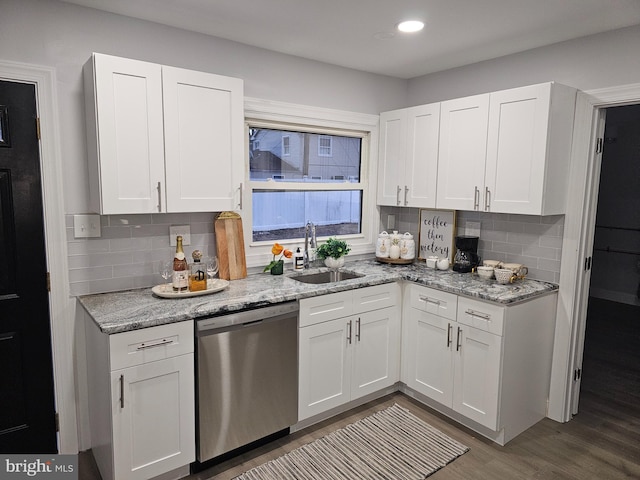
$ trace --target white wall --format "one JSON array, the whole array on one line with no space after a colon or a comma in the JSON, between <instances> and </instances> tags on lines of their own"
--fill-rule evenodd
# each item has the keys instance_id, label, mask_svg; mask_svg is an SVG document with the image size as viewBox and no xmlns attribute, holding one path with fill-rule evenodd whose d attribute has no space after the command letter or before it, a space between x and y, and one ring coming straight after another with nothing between
<instances>
[{"instance_id":1,"label":"white wall","mask_svg":"<svg viewBox=\"0 0 640 480\"><path fill-rule=\"evenodd\" d=\"M524 52L412 79L409 82L408 105L417 105L520 86L550 81L554 81L584 90L637 83L640 78L640 57L637 53L640 49L640 25L581 38L531 50Z\"/></svg>"},{"instance_id":2,"label":"white wall","mask_svg":"<svg viewBox=\"0 0 640 480\"><path fill-rule=\"evenodd\" d=\"M81 68L93 51L169 65L237 77L245 80L245 96L372 114L406 103L406 81L333 66L292 56L284 55L230 41L51 0L0 0L0 59L52 67L56 69L60 110L62 155L65 172L65 210L67 214L88 212L88 187L82 78Z\"/></svg>"}]
</instances>

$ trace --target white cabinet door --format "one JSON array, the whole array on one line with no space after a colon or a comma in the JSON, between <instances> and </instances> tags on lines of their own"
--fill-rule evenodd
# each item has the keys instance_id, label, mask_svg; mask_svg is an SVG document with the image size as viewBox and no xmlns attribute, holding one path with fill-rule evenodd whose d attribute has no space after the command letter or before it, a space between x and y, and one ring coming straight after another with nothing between
<instances>
[{"instance_id":1,"label":"white cabinet door","mask_svg":"<svg viewBox=\"0 0 640 480\"><path fill-rule=\"evenodd\" d=\"M489 127L485 181L485 209L503 213L541 214L542 198L545 176L551 83L543 84L492 93L490 103Z\"/></svg>"},{"instance_id":2,"label":"white cabinet door","mask_svg":"<svg viewBox=\"0 0 640 480\"><path fill-rule=\"evenodd\" d=\"M455 324L456 331L453 348L454 356L454 382L452 406L454 410L479 423L493 430L497 430L501 371L502 337L471 327L460 324Z\"/></svg>"},{"instance_id":3,"label":"white cabinet door","mask_svg":"<svg viewBox=\"0 0 640 480\"><path fill-rule=\"evenodd\" d=\"M104 214L139 213L153 213L159 211L159 191L164 185L164 158L161 67L155 64L100 54L95 54L92 59L85 67L85 90L87 111L89 170L91 193L91 209Z\"/></svg>"},{"instance_id":4,"label":"white cabinet door","mask_svg":"<svg viewBox=\"0 0 640 480\"><path fill-rule=\"evenodd\" d=\"M111 372L111 379L114 450L113 455L114 479L148 479L188 464L195 459L194 369L194 357L192 353Z\"/></svg>"},{"instance_id":5,"label":"white cabinet door","mask_svg":"<svg viewBox=\"0 0 640 480\"><path fill-rule=\"evenodd\" d=\"M438 150L440 115L440 104L436 103L409 108L407 118L407 138L403 202L404 206L424 208L434 208L436 204L436 194L438 159Z\"/></svg>"},{"instance_id":6,"label":"white cabinet door","mask_svg":"<svg viewBox=\"0 0 640 480\"><path fill-rule=\"evenodd\" d=\"M455 323L445 318L411 308L408 309L406 344L407 351L404 356L407 362L406 369L406 384L411 388L445 405L450 406L452 401L453 381L453 359L451 351L452 339L452 333Z\"/></svg>"},{"instance_id":7,"label":"white cabinet door","mask_svg":"<svg viewBox=\"0 0 640 480\"><path fill-rule=\"evenodd\" d=\"M380 115L380 132L378 196L378 205L419 207L430 208L435 207L436 184L437 180L438 143L440 103L432 104L385 112Z\"/></svg>"},{"instance_id":8,"label":"white cabinet door","mask_svg":"<svg viewBox=\"0 0 640 480\"><path fill-rule=\"evenodd\" d=\"M239 79L163 66L164 127L166 164L166 199L168 212L203 212L235 210L239 205L244 160L243 123L243 82Z\"/></svg>"},{"instance_id":9,"label":"white cabinet door","mask_svg":"<svg viewBox=\"0 0 640 480\"><path fill-rule=\"evenodd\" d=\"M355 319L355 329L352 336L352 343L346 347L354 350L351 357L353 361L352 372L351 400L358 398L377 391L394 384L399 380L400 354L400 310L397 306L382 309L360 314Z\"/></svg>"},{"instance_id":10,"label":"white cabinet door","mask_svg":"<svg viewBox=\"0 0 640 480\"><path fill-rule=\"evenodd\" d=\"M407 108L381 113L380 118L379 166L378 173L378 182L377 201L378 205L401 206L405 174L406 141L407 119Z\"/></svg>"},{"instance_id":11,"label":"white cabinet door","mask_svg":"<svg viewBox=\"0 0 640 480\"><path fill-rule=\"evenodd\" d=\"M437 188L436 207L443 209L478 210L484 188L484 182L489 104L489 94L475 96L441 102Z\"/></svg>"},{"instance_id":12,"label":"white cabinet door","mask_svg":"<svg viewBox=\"0 0 640 480\"><path fill-rule=\"evenodd\" d=\"M299 329L299 421L345 403L350 400L351 371L351 355L352 349L347 348L353 337L355 327L353 318L349 317L316 324Z\"/></svg>"}]
</instances>

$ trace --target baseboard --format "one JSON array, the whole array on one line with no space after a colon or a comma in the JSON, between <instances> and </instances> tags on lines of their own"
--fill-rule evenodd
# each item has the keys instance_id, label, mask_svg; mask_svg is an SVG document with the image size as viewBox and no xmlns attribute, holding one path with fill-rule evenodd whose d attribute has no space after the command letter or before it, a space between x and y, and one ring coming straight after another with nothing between
<instances>
[{"instance_id":1,"label":"baseboard","mask_svg":"<svg viewBox=\"0 0 640 480\"><path fill-rule=\"evenodd\" d=\"M640 306L640 299L635 295L629 293L606 290L607 289L591 288L589 292L590 296L597 298L636 306Z\"/></svg>"}]
</instances>

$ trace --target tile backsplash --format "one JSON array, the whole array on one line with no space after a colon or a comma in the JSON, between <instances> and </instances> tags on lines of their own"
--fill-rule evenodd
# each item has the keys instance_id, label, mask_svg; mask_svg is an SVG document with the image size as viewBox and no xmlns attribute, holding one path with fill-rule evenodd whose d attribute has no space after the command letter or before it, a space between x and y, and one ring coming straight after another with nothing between
<instances>
[{"instance_id":1,"label":"tile backsplash","mask_svg":"<svg viewBox=\"0 0 640 480\"><path fill-rule=\"evenodd\" d=\"M457 211L457 235L464 235L467 221L481 223L479 247L479 254L482 259L492 259L525 264L529 269L529 278L555 283L559 283L564 219L564 215L547 216L519 215L478 212ZM381 230L395 230L412 233L418 239L420 208L380 207ZM388 215L395 215L395 228L387 229Z\"/></svg>"},{"instance_id":2,"label":"tile backsplash","mask_svg":"<svg viewBox=\"0 0 640 480\"><path fill-rule=\"evenodd\" d=\"M170 260L175 250L170 244L169 229L170 225L191 225L191 245L184 247L188 257L194 249L200 249L204 255L216 254L214 227L215 213L186 214L110 215L100 217L102 234L100 238L74 239L73 215L66 215L66 222L70 291L73 296L154 286L164 281L159 275L157 265L160 260ZM466 221L481 222L479 253L482 258L522 263L529 267L529 278L558 283L559 278L564 216L531 216L459 211L457 215L458 234L464 235ZM380 207L381 230L409 232L418 240L420 210L415 208ZM395 228L387 228L389 215L394 215Z\"/></svg>"},{"instance_id":3,"label":"tile backsplash","mask_svg":"<svg viewBox=\"0 0 640 480\"><path fill-rule=\"evenodd\" d=\"M216 250L214 230L214 220L217 213L196 213L190 214L109 215L101 216L101 238L74 239L73 222L73 214L65 217L67 237L70 291L73 296L154 286L164 281L158 272L158 261L172 259L176 248L170 246L169 227L173 225L191 225L191 244L183 248L188 258L194 249L200 249L204 255L215 254Z\"/></svg>"}]
</instances>

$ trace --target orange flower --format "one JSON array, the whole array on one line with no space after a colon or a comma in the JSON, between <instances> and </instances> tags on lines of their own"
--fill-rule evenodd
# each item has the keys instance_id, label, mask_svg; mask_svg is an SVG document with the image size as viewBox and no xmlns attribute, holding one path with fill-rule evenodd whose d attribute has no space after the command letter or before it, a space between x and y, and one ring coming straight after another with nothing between
<instances>
[{"instance_id":1,"label":"orange flower","mask_svg":"<svg viewBox=\"0 0 640 480\"><path fill-rule=\"evenodd\" d=\"M277 255L278 255L282 252L284 247L281 245L275 242L271 250L271 251L274 256Z\"/></svg>"},{"instance_id":2,"label":"orange flower","mask_svg":"<svg viewBox=\"0 0 640 480\"><path fill-rule=\"evenodd\" d=\"M282 262L282 256L288 259L293 256L293 251L286 249L281 245L275 242L272 247L271 252L273 255L273 260L264 268L264 272L271 270L278 262ZM281 254L281 255L277 260L276 257Z\"/></svg>"}]
</instances>

